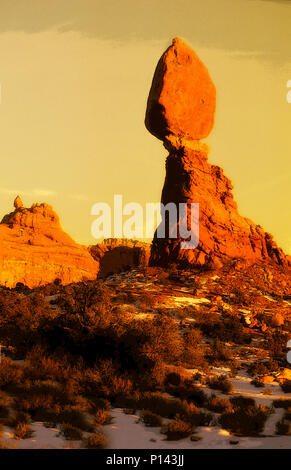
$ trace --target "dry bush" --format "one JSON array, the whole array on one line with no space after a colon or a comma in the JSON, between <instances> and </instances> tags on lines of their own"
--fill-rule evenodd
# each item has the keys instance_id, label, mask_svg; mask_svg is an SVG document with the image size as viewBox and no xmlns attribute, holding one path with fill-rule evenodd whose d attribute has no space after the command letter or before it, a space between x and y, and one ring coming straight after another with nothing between
<instances>
[{"instance_id":1,"label":"dry bush","mask_svg":"<svg viewBox=\"0 0 291 470\"><path fill-rule=\"evenodd\" d=\"M247 436L257 436L263 431L265 423L270 413L270 409L264 406L250 405L248 406L240 407L236 408L233 412L229 413L225 413L220 416L219 421L222 427L227 430L234 434L238 435Z\"/></svg>"},{"instance_id":2,"label":"dry bush","mask_svg":"<svg viewBox=\"0 0 291 470\"><path fill-rule=\"evenodd\" d=\"M107 441L105 435L98 431L96 431L93 433L85 439L84 440L85 447L91 449L101 449L106 447Z\"/></svg>"},{"instance_id":3,"label":"dry bush","mask_svg":"<svg viewBox=\"0 0 291 470\"><path fill-rule=\"evenodd\" d=\"M232 382L229 381L225 375L218 375L220 376L210 377L207 381L207 385L212 389L216 389L222 391L222 392L227 394L231 394L234 388Z\"/></svg>"},{"instance_id":4,"label":"dry bush","mask_svg":"<svg viewBox=\"0 0 291 470\"><path fill-rule=\"evenodd\" d=\"M151 309L155 307L156 301L155 297L152 293L148 292L142 292L144 293L140 293L138 297L138 306L140 310L142 310L146 311Z\"/></svg>"},{"instance_id":5,"label":"dry bush","mask_svg":"<svg viewBox=\"0 0 291 470\"><path fill-rule=\"evenodd\" d=\"M273 406L276 408L282 408L287 409L291 407L291 399L287 399L281 398L283 399L278 399L273 401Z\"/></svg>"},{"instance_id":6,"label":"dry bush","mask_svg":"<svg viewBox=\"0 0 291 470\"><path fill-rule=\"evenodd\" d=\"M207 368L207 363L205 359L205 348L203 344L201 344L202 336L201 330L193 328L185 333L184 338L184 350L181 358L181 362L186 366L188 366L199 368Z\"/></svg>"},{"instance_id":7,"label":"dry bush","mask_svg":"<svg viewBox=\"0 0 291 470\"><path fill-rule=\"evenodd\" d=\"M268 351L270 357L272 361L277 361L279 364L284 366L286 362L286 346L287 342L289 339L288 335L279 331L275 331L270 334L267 339L266 344L266 348Z\"/></svg>"},{"instance_id":8,"label":"dry bush","mask_svg":"<svg viewBox=\"0 0 291 470\"><path fill-rule=\"evenodd\" d=\"M16 364L9 358L2 355L0 363L0 387L4 388L12 384L12 385L21 383L21 382L23 378L23 372L22 367L17 364Z\"/></svg>"},{"instance_id":9,"label":"dry bush","mask_svg":"<svg viewBox=\"0 0 291 470\"><path fill-rule=\"evenodd\" d=\"M233 355L231 351L226 347L224 345L220 340L216 338L211 346L211 351L209 355L210 359L211 359L212 363L218 365L222 363L228 363L232 361L233 357Z\"/></svg>"},{"instance_id":10,"label":"dry bush","mask_svg":"<svg viewBox=\"0 0 291 470\"><path fill-rule=\"evenodd\" d=\"M25 422L21 422L16 425L15 430L13 435L13 439L21 440L23 439L27 439L31 437L33 433L31 429L30 424L24 423Z\"/></svg>"},{"instance_id":11,"label":"dry bush","mask_svg":"<svg viewBox=\"0 0 291 470\"><path fill-rule=\"evenodd\" d=\"M29 414L22 412L16 412L16 414L15 415L10 417L6 420L5 421L5 425L14 429L13 439L26 439L32 436L32 431L30 425L30 418Z\"/></svg>"},{"instance_id":12,"label":"dry bush","mask_svg":"<svg viewBox=\"0 0 291 470\"><path fill-rule=\"evenodd\" d=\"M229 399L217 397L213 394L209 399L206 405L205 405L208 410L218 413L231 413L233 409L233 406Z\"/></svg>"},{"instance_id":13,"label":"dry bush","mask_svg":"<svg viewBox=\"0 0 291 470\"><path fill-rule=\"evenodd\" d=\"M193 426L187 422L183 421L179 419L173 419L175 420L171 420L165 427L164 430L163 430L167 437L167 440L177 440L182 439L189 436L193 433Z\"/></svg>"},{"instance_id":14,"label":"dry bush","mask_svg":"<svg viewBox=\"0 0 291 470\"><path fill-rule=\"evenodd\" d=\"M256 378L254 379L250 382L253 386L254 386L258 388L264 388L264 383L260 380Z\"/></svg>"},{"instance_id":15,"label":"dry bush","mask_svg":"<svg viewBox=\"0 0 291 470\"><path fill-rule=\"evenodd\" d=\"M98 409L94 416L94 425L97 426L108 424L111 422L112 418L109 410L105 409Z\"/></svg>"},{"instance_id":16,"label":"dry bush","mask_svg":"<svg viewBox=\"0 0 291 470\"><path fill-rule=\"evenodd\" d=\"M204 335L211 338L216 338L224 342L232 342L238 344L249 344L251 340L251 336L245 333L244 327L237 317L229 317L222 319L218 317L216 313L209 312L207 315L199 315L197 325L201 330Z\"/></svg>"},{"instance_id":17,"label":"dry bush","mask_svg":"<svg viewBox=\"0 0 291 470\"><path fill-rule=\"evenodd\" d=\"M5 419L9 417L9 409L12 405L13 403L13 399L4 392L0 390L0 420L3 419Z\"/></svg>"},{"instance_id":18,"label":"dry bush","mask_svg":"<svg viewBox=\"0 0 291 470\"><path fill-rule=\"evenodd\" d=\"M184 400L188 400L195 403L195 405L199 406L203 406L207 400L207 397L204 391L200 387L196 385L190 380L186 380L178 386L173 386L169 384L164 388L169 394Z\"/></svg>"},{"instance_id":19,"label":"dry bush","mask_svg":"<svg viewBox=\"0 0 291 470\"><path fill-rule=\"evenodd\" d=\"M165 380L165 384L168 385L178 386L180 385L182 380L181 375L180 373L176 372L170 372L166 374Z\"/></svg>"},{"instance_id":20,"label":"dry bush","mask_svg":"<svg viewBox=\"0 0 291 470\"><path fill-rule=\"evenodd\" d=\"M291 426L290 422L286 421L283 417L283 419L279 421L276 425L276 434L279 435L290 435Z\"/></svg>"},{"instance_id":21,"label":"dry bush","mask_svg":"<svg viewBox=\"0 0 291 470\"><path fill-rule=\"evenodd\" d=\"M60 430L61 428L60 434L66 438L64 439L71 440L82 440L83 435L82 430L76 427L69 423L62 423Z\"/></svg>"},{"instance_id":22,"label":"dry bush","mask_svg":"<svg viewBox=\"0 0 291 470\"><path fill-rule=\"evenodd\" d=\"M158 427L162 426L162 422L163 422L162 418L158 414L154 413L149 410L143 410L140 415L140 419L146 426L151 427Z\"/></svg>"},{"instance_id":23,"label":"dry bush","mask_svg":"<svg viewBox=\"0 0 291 470\"><path fill-rule=\"evenodd\" d=\"M291 380L286 380L282 383L281 384L281 389L286 393L291 393Z\"/></svg>"},{"instance_id":24,"label":"dry bush","mask_svg":"<svg viewBox=\"0 0 291 470\"><path fill-rule=\"evenodd\" d=\"M249 375L253 376L257 378L258 376L267 375L274 371L278 370L278 363L274 361L256 361L251 364L248 367L247 372L248 370Z\"/></svg>"},{"instance_id":25,"label":"dry bush","mask_svg":"<svg viewBox=\"0 0 291 470\"><path fill-rule=\"evenodd\" d=\"M250 397L246 397L241 395L239 396L238 396L231 398L231 404L236 408L242 408L252 406L250 407L255 406L255 402L256 403L254 399Z\"/></svg>"}]
</instances>

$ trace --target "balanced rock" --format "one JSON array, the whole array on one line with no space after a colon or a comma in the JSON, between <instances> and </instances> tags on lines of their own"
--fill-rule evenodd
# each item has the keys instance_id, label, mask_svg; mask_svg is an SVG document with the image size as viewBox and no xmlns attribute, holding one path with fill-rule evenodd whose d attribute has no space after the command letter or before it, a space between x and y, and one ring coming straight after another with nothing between
<instances>
[{"instance_id":1,"label":"balanced rock","mask_svg":"<svg viewBox=\"0 0 291 470\"><path fill-rule=\"evenodd\" d=\"M193 50L180 38L175 38L170 46L162 56L157 65L148 99L145 123L147 128L153 135L162 140L171 135L188 140L197 140L207 137L213 127L216 101L216 91L207 69Z\"/></svg>"},{"instance_id":2,"label":"balanced rock","mask_svg":"<svg viewBox=\"0 0 291 470\"><path fill-rule=\"evenodd\" d=\"M40 204L34 204L28 209L18 202L14 204L16 210L3 217L0 226L0 284L9 287L14 287L19 281L31 288L51 282L59 278L63 284L96 278L99 270L99 263L93 259L87 248L78 244L67 234L62 230L58 216L50 205L44 203Z\"/></svg>"},{"instance_id":3,"label":"balanced rock","mask_svg":"<svg viewBox=\"0 0 291 470\"><path fill-rule=\"evenodd\" d=\"M265 232L261 226L240 215L232 193L233 186L220 167L208 163L208 146L196 140L207 135L211 130L213 123L215 103L215 90L206 68L191 49L182 40L174 40L172 45L162 56L157 67L150 92L146 114L146 127L155 135L164 141L164 145L169 152L166 162L166 175L162 193L161 201L165 206L169 203L175 203L179 220L176 224L178 236L170 237L168 232L164 238L159 238L156 231L151 250L150 264L166 267L172 263L185 267L203 265L220 267L231 258L242 258L247 261L267 260L283 266L291 266L291 260L277 245L270 234ZM198 247L191 249L182 249L179 228L182 222L185 228L189 226L191 203L199 203L199 238ZM179 216L179 203L186 203L188 214ZM163 224L168 222L164 216Z\"/></svg>"}]
</instances>

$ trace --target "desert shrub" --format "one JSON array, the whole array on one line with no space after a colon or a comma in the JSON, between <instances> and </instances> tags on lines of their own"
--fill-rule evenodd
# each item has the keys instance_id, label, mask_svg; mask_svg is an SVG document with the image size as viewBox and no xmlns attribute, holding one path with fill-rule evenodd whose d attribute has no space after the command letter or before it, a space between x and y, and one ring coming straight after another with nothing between
<instances>
[{"instance_id":1,"label":"desert shrub","mask_svg":"<svg viewBox=\"0 0 291 470\"><path fill-rule=\"evenodd\" d=\"M13 435L13 439L25 439L30 438L32 434L32 431L29 423L20 422L16 425L15 430Z\"/></svg>"},{"instance_id":2,"label":"desert shrub","mask_svg":"<svg viewBox=\"0 0 291 470\"><path fill-rule=\"evenodd\" d=\"M218 413L231 413L233 409L232 403L231 403L229 399L217 397L213 394L209 399L206 405L205 405L208 410Z\"/></svg>"},{"instance_id":3,"label":"desert shrub","mask_svg":"<svg viewBox=\"0 0 291 470\"><path fill-rule=\"evenodd\" d=\"M240 289L236 287L232 289L229 300L231 304L240 305L238 306L248 305L248 300L249 300L248 296L245 291Z\"/></svg>"},{"instance_id":4,"label":"desert shrub","mask_svg":"<svg viewBox=\"0 0 291 470\"><path fill-rule=\"evenodd\" d=\"M91 281L75 283L64 287L58 301L58 305L69 314L83 314L96 308L100 311L112 310L111 295L111 291L102 281L98 280L99 281Z\"/></svg>"},{"instance_id":5,"label":"desert shrub","mask_svg":"<svg viewBox=\"0 0 291 470\"><path fill-rule=\"evenodd\" d=\"M286 393L291 393L291 380L286 380L282 383L281 384L281 389Z\"/></svg>"},{"instance_id":6,"label":"desert shrub","mask_svg":"<svg viewBox=\"0 0 291 470\"><path fill-rule=\"evenodd\" d=\"M179 419L174 419L169 422L164 429L164 433L166 434L167 438L167 440L177 440L182 439L191 435L193 431L193 426L186 422Z\"/></svg>"},{"instance_id":7,"label":"desert shrub","mask_svg":"<svg viewBox=\"0 0 291 470\"><path fill-rule=\"evenodd\" d=\"M213 313L208 313L210 314L200 316L197 326L202 330L203 334L211 338L216 338L224 342L233 342L239 344L249 344L251 340L250 336L244 332L244 328L239 319L233 317L229 317L222 319L218 318L217 314Z\"/></svg>"},{"instance_id":8,"label":"desert shrub","mask_svg":"<svg viewBox=\"0 0 291 470\"><path fill-rule=\"evenodd\" d=\"M147 393L142 394L139 401L138 409L145 409L149 410L154 413L166 418L173 418L177 415L182 415L185 411L186 403L184 403L179 399L175 399L171 398L159 393L145 392Z\"/></svg>"},{"instance_id":9,"label":"desert shrub","mask_svg":"<svg viewBox=\"0 0 291 470\"><path fill-rule=\"evenodd\" d=\"M0 390L0 420L3 419L7 418L9 415L9 408L12 406L13 402L13 398L8 395L3 391Z\"/></svg>"},{"instance_id":10,"label":"desert shrub","mask_svg":"<svg viewBox=\"0 0 291 470\"><path fill-rule=\"evenodd\" d=\"M159 415L154 413L149 410L143 410L140 415L140 419L146 426L153 427L158 427L162 425L162 419Z\"/></svg>"},{"instance_id":11,"label":"desert shrub","mask_svg":"<svg viewBox=\"0 0 291 470\"><path fill-rule=\"evenodd\" d=\"M211 347L211 351L210 356L212 363L217 364L228 362L232 360L232 352L226 347L223 344L220 340L216 338L213 343Z\"/></svg>"},{"instance_id":12,"label":"desert shrub","mask_svg":"<svg viewBox=\"0 0 291 470\"><path fill-rule=\"evenodd\" d=\"M232 382L229 381L225 375L218 375L220 376L210 377L207 381L207 385L212 389L216 389L228 394L232 392L233 390L233 386Z\"/></svg>"},{"instance_id":13,"label":"desert shrub","mask_svg":"<svg viewBox=\"0 0 291 470\"><path fill-rule=\"evenodd\" d=\"M183 353L181 359L184 365L191 365L191 367L196 367L202 368L207 366L207 363L205 359L205 348L201 343L202 337L202 333L200 329L196 328L192 328L186 332L184 336L184 348Z\"/></svg>"},{"instance_id":14,"label":"desert shrub","mask_svg":"<svg viewBox=\"0 0 291 470\"><path fill-rule=\"evenodd\" d=\"M17 411L14 415L9 418L8 419L5 424L10 427L15 428L19 425L17 424L30 424L31 418L30 420L30 415L27 413L19 411Z\"/></svg>"},{"instance_id":15,"label":"desert shrub","mask_svg":"<svg viewBox=\"0 0 291 470\"><path fill-rule=\"evenodd\" d=\"M253 398L249 397L242 396L240 395L241 396L232 397L230 400L231 404L235 407L238 408L249 407L255 406L255 401Z\"/></svg>"},{"instance_id":16,"label":"desert shrub","mask_svg":"<svg viewBox=\"0 0 291 470\"><path fill-rule=\"evenodd\" d=\"M82 436L83 436L82 430L76 427L69 423L63 423L61 426L60 434L66 438L64 439L71 440L82 440Z\"/></svg>"},{"instance_id":17,"label":"desert shrub","mask_svg":"<svg viewBox=\"0 0 291 470\"><path fill-rule=\"evenodd\" d=\"M84 440L85 447L89 448L90 449L98 449L105 448L106 444L106 439L105 435L98 431L95 431L95 432L91 434L86 438Z\"/></svg>"},{"instance_id":18,"label":"desert shrub","mask_svg":"<svg viewBox=\"0 0 291 470\"><path fill-rule=\"evenodd\" d=\"M289 435L290 433L290 422L287 421L283 419L279 421L276 425L276 434L281 435Z\"/></svg>"},{"instance_id":19,"label":"desert shrub","mask_svg":"<svg viewBox=\"0 0 291 470\"><path fill-rule=\"evenodd\" d=\"M94 416L94 423L97 427L98 426L110 423L112 418L111 417L110 411L106 409L98 409Z\"/></svg>"},{"instance_id":20,"label":"desert shrub","mask_svg":"<svg viewBox=\"0 0 291 470\"><path fill-rule=\"evenodd\" d=\"M285 365L286 359L286 345L289 338L288 335L279 331L276 331L271 333L267 339L266 344L266 349L268 350L270 357L273 361L277 361L280 364Z\"/></svg>"},{"instance_id":21,"label":"desert shrub","mask_svg":"<svg viewBox=\"0 0 291 470\"><path fill-rule=\"evenodd\" d=\"M262 388L264 387L264 383L260 380L256 378L254 379L250 382L250 383L256 387L258 388Z\"/></svg>"},{"instance_id":22,"label":"desert shrub","mask_svg":"<svg viewBox=\"0 0 291 470\"><path fill-rule=\"evenodd\" d=\"M44 296L40 293L33 293L29 296L25 296L9 291L0 291L0 339L3 344L8 346L13 345L17 353L22 355L32 347L39 338L39 334L44 328L47 322L50 317L57 314L49 308Z\"/></svg>"},{"instance_id":23,"label":"desert shrub","mask_svg":"<svg viewBox=\"0 0 291 470\"><path fill-rule=\"evenodd\" d=\"M17 384L21 382L23 377L23 371L21 367L17 364L16 364L9 358L2 355L0 363L0 387L4 388L9 385L12 384Z\"/></svg>"},{"instance_id":24,"label":"desert shrub","mask_svg":"<svg viewBox=\"0 0 291 470\"><path fill-rule=\"evenodd\" d=\"M198 386L194 384L190 381L185 381L178 386L171 386L170 384L165 387L165 389L170 395L174 396L183 400L187 400L193 402L198 406L202 406L207 400L207 397L204 391Z\"/></svg>"},{"instance_id":25,"label":"desert shrub","mask_svg":"<svg viewBox=\"0 0 291 470\"><path fill-rule=\"evenodd\" d=\"M175 372L168 372L170 373L166 374L165 380L165 384L167 384L177 386L181 384L181 376L179 373Z\"/></svg>"},{"instance_id":26,"label":"desert shrub","mask_svg":"<svg viewBox=\"0 0 291 470\"><path fill-rule=\"evenodd\" d=\"M249 374L249 375L257 377L258 376L266 375L271 374L269 373L278 369L278 363L274 361L256 361L249 365L247 370Z\"/></svg>"},{"instance_id":27,"label":"desert shrub","mask_svg":"<svg viewBox=\"0 0 291 470\"><path fill-rule=\"evenodd\" d=\"M289 408L285 411L285 413L284 418L289 421L291 421L291 407Z\"/></svg>"},{"instance_id":28,"label":"desert shrub","mask_svg":"<svg viewBox=\"0 0 291 470\"><path fill-rule=\"evenodd\" d=\"M287 409L291 407L291 399L287 399L281 398L283 399L278 399L273 401L273 406L276 408L282 408Z\"/></svg>"},{"instance_id":29,"label":"desert shrub","mask_svg":"<svg viewBox=\"0 0 291 470\"><path fill-rule=\"evenodd\" d=\"M266 420L268 418L270 411L267 407L254 405L250 405L248 406L238 407L232 412L225 413L220 416L219 421L222 427L227 430L237 435L250 436L257 436L263 431Z\"/></svg>"},{"instance_id":30,"label":"desert shrub","mask_svg":"<svg viewBox=\"0 0 291 470\"><path fill-rule=\"evenodd\" d=\"M152 293L148 292L142 292L144 293L140 293L138 297L138 305L140 310L144 310L146 311L152 309L155 305L156 302L155 297Z\"/></svg>"}]
</instances>

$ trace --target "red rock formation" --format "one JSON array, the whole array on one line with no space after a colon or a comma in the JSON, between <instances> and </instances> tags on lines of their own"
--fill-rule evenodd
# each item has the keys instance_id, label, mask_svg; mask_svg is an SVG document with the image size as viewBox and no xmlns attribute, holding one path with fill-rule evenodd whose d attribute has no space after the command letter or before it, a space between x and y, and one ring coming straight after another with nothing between
<instances>
[{"instance_id":1,"label":"red rock formation","mask_svg":"<svg viewBox=\"0 0 291 470\"><path fill-rule=\"evenodd\" d=\"M15 211L3 217L0 226L0 284L13 288L17 282L21 282L31 288L51 282L58 278L65 284L81 281L85 279L95 279L100 265L91 256L88 249L76 243L61 228L58 216L48 204L33 204L30 209L24 207L19 197L14 201Z\"/></svg>"},{"instance_id":2,"label":"red rock formation","mask_svg":"<svg viewBox=\"0 0 291 470\"><path fill-rule=\"evenodd\" d=\"M149 244L133 240L119 239L106 239L101 243L90 247L90 252L93 257L100 264L99 277L105 277L110 274L124 271L131 268L139 267L148 265L150 254L150 246Z\"/></svg>"},{"instance_id":3,"label":"red rock formation","mask_svg":"<svg viewBox=\"0 0 291 470\"><path fill-rule=\"evenodd\" d=\"M219 266L229 258L243 258L247 260L272 260L281 265L291 265L291 258L286 256L273 240L271 235L250 220L241 216L238 212L236 203L233 198L231 181L224 175L220 167L212 165L207 161L208 147L196 139L208 134L212 127L215 103L215 93L212 88L212 83L206 70L197 57L181 40L175 40L163 55L158 65L154 76L149 98L146 116L146 126L154 135L164 140L164 144L169 153L166 164L166 176L161 201L164 205L172 201L178 207L179 203L199 203L199 243L196 249L185 250L180 247L181 238L157 238L156 232L152 245L150 265L167 266L171 263L177 263L182 266L212 264ZM160 115L153 110L156 96L160 97L155 102L162 103L162 111ZM202 99L205 100L203 106L198 106ZM175 112L177 112L177 120L175 125ZM197 132L198 127L204 131ZM197 74L200 78L197 82ZM181 84L181 89L177 83Z\"/></svg>"}]
</instances>

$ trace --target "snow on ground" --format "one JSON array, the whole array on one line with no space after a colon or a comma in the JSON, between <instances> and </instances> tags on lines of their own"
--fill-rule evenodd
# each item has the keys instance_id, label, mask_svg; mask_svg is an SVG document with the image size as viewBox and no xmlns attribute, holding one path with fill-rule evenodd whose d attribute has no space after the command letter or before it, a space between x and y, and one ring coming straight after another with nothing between
<instances>
[{"instance_id":1,"label":"snow on ground","mask_svg":"<svg viewBox=\"0 0 291 470\"><path fill-rule=\"evenodd\" d=\"M251 448L274 449L291 449L291 441L290 436L258 437L240 437L232 436L226 431L218 427L198 427L195 436L199 436L201 439L197 441L193 441L189 438L182 439L177 441L169 441L165 440L165 436L160 433L160 428L147 427L138 421L138 414L131 415L126 414L120 409L114 409L112 412L113 422L102 429L108 438L109 442L108 449L195 449L224 449L235 448L246 449ZM236 444L230 443L235 442Z\"/></svg>"},{"instance_id":2,"label":"snow on ground","mask_svg":"<svg viewBox=\"0 0 291 470\"><path fill-rule=\"evenodd\" d=\"M13 432L9 428L5 427L2 434L2 439L4 443L11 447L18 449L57 449L76 448L80 448L80 441L69 441L62 438L59 434L59 429L55 428L49 428L45 427L43 423L39 422L35 422L31 424L31 428L33 432L30 438L21 440L17 439L13 439Z\"/></svg>"},{"instance_id":3,"label":"snow on ground","mask_svg":"<svg viewBox=\"0 0 291 470\"><path fill-rule=\"evenodd\" d=\"M171 306L173 306L173 303L177 306L198 305L196 304L207 303L211 303L209 302L211 301L206 298L202 298L184 297L178 297L174 296L170 298L171 302Z\"/></svg>"}]
</instances>

